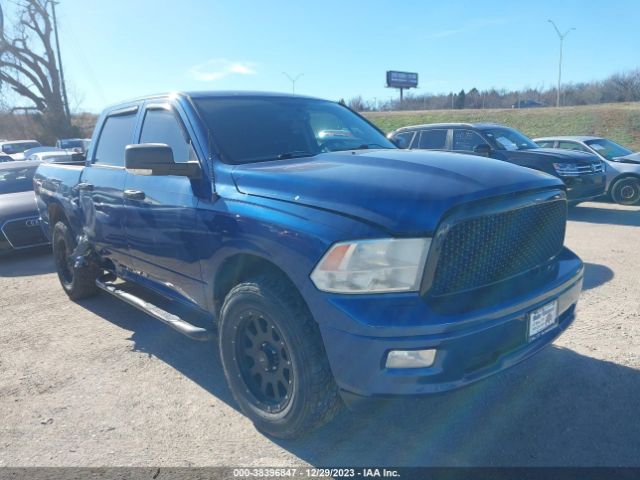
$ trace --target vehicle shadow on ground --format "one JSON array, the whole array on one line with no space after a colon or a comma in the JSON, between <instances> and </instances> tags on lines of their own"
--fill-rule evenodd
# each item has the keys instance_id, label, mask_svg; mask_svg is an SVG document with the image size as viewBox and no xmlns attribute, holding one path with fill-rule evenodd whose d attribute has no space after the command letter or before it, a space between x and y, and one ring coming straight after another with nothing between
<instances>
[{"instance_id":1,"label":"vehicle shadow on ground","mask_svg":"<svg viewBox=\"0 0 640 480\"><path fill-rule=\"evenodd\" d=\"M17 277L41 275L55 272L55 267L52 255L50 249L44 248L36 250L12 252L11 254L0 258L0 277Z\"/></svg>"},{"instance_id":2,"label":"vehicle shadow on ground","mask_svg":"<svg viewBox=\"0 0 640 480\"><path fill-rule=\"evenodd\" d=\"M276 441L279 445L313 465L356 465L361 466L384 465L407 466L551 466L640 465L640 437L640 419L634 406L640 394L640 371L630 368L584 356L570 350L553 346L524 363L466 388L437 396L382 401L355 413L343 412L334 422L302 439L291 441Z\"/></svg>"},{"instance_id":3,"label":"vehicle shadow on ground","mask_svg":"<svg viewBox=\"0 0 640 480\"><path fill-rule=\"evenodd\" d=\"M604 265L585 262L584 265L584 273L583 290L588 290L596 288L612 280L614 276L614 272L608 267Z\"/></svg>"},{"instance_id":4,"label":"vehicle shadow on ground","mask_svg":"<svg viewBox=\"0 0 640 480\"><path fill-rule=\"evenodd\" d=\"M97 296L78 302L81 306L117 326L131 332L130 340L134 342L133 350L140 352L144 352L161 360L181 372L194 382L218 398L237 410L237 406L228 388L221 365L216 341L194 341L175 331L161 322L125 303L106 294L102 293Z\"/></svg>"},{"instance_id":5,"label":"vehicle shadow on ground","mask_svg":"<svg viewBox=\"0 0 640 480\"><path fill-rule=\"evenodd\" d=\"M640 371L582 355L568 349L552 346L520 365L463 389L435 396L377 401L353 411L343 410L332 423L297 440L271 440L304 461L317 466L353 465L436 466L572 465L577 466L604 465L640 465L640 436L640 419L634 406L640 396ZM196 342L186 338L157 321L123 303L104 295L81 301L82 306L121 328L131 331L134 349L154 356L168 364L221 400L238 410L222 373L216 342Z\"/></svg>"},{"instance_id":6,"label":"vehicle shadow on ground","mask_svg":"<svg viewBox=\"0 0 640 480\"><path fill-rule=\"evenodd\" d=\"M640 226L640 208L634 207L625 207L629 209L608 208L604 202L601 207L584 206L580 205L569 210L568 220L575 221L600 224L606 224L628 226Z\"/></svg>"}]
</instances>

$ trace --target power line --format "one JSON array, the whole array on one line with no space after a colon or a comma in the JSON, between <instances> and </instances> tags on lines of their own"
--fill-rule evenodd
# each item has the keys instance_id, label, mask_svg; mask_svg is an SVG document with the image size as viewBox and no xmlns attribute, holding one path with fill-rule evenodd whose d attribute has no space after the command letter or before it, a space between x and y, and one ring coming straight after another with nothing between
<instances>
[{"instance_id":1,"label":"power line","mask_svg":"<svg viewBox=\"0 0 640 480\"><path fill-rule=\"evenodd\" d=\"M70 121L71 117L69 107L65 82L64 78L63 69L60 51L60 47L57 24L55 6L58 2L51 0L52 15L53 23L56 46L58 65L61 86L61 90L63 98L64 106L64 110L67 117Z\"/></svg>"},{"instance_id":2,"label":"power line","mask_svg":"<svg viewBox=\"0 0 640 480\"><path fill-rule=\"evenodd\" d=\"M573 27L562 33L561 32L553 20L549 19L548 22L552 24L559 38L560 42L559 67L558 65L558 79L557 92L556 107L560 107L560 100L561 82L562 68L563 50L563 46L564 38L572 31L576 29Z\"/></svg>"},{"instance_id":3,"label":"power line","mask_svg":"<svg viewBox=\"0 0 640 480\"><path fill-rule=\"evenodd\" d=\"M294 79L292 76L291 76L286 72L281 72L291 81L292 85L292 94L296 95L295 94L295 85L299 78L305 74L303 73L298 74Z\"/></svg>"}]
</instances>

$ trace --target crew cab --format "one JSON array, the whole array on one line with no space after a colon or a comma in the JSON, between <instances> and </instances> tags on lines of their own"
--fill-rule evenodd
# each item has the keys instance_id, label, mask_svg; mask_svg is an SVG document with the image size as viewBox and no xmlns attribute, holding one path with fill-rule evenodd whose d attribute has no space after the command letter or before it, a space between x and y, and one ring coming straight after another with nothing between
<instances>
[{"instance_id":1,"label":"crew cab","mask_svg":"<svg viewBox=\"0 0 640 480\"><path fill-rule=\"evenodd\" d=\"M563 245L567 212L565 185L553 176L504 162L450 153L399 150L374 125L341 104L309 97L247 92L202 92L150 96L107 108L99 117L84 167L41 164L34 180L43 227L51 238L60 285L71 299L81 299L101 290L127 302L195 340L217 339L225 377L241 409L262 431L281 438L293 437L330 420L344 403L381 396L437 393L466 385L518 363L550 343L572 323L583 279L583 263Z\"/></svg>"},{"instance_id":2,"label":"crew cab","mask_svg":"<svg viewBox=\"0 0 640 480\"><path fill-rule=\"evenodd\" d=\"M512 128L496 124L486 123L449 123L447 124L429 124L403 127L389 134L389 138L402 148L451 151L480 156L489 157L545 172L561 178L567 187L567 195L571 205L603 195L605 191L605 182L604 163L596 156L588 153L540 147L522 133Z\"/></svg>"}]
</instances>

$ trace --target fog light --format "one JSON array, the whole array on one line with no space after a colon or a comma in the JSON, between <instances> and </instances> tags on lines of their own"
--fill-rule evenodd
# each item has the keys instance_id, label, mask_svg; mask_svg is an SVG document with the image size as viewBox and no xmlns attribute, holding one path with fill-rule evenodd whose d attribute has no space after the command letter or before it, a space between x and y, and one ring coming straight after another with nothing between
<instances>
[{"instance_id":1,"label":"fog light","mask_svg":"<svg viewBox=\"0 0 640 480\"><path fill-rule=\"evenodd\" d=\"M425 350L413 350L409 351L401 350L394 350L389 352L386 363L386 368L417 368L430 367L434 362L436 354L436 349L427 349Z\"/></svg>"}]
</instances>

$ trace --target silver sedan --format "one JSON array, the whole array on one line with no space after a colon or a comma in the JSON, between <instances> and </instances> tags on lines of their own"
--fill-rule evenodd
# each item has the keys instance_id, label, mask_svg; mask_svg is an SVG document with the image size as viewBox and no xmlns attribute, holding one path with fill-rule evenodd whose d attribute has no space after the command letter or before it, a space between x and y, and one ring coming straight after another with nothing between
<instances>
[{"instance_id":1,"label":"silver sedan","mask_svg":"<svg viewBox=\"0 0 640 480\"><path fill-rule=\"evenodd\" d=\"M606 191L616 203L624 205L634 205L640 203L640 152L634 152L606 138L594 136L556 136L552 137L543 137L534 139L535 143L544 148L556 148L582 151L597 154L606 165L606 172L607 180Z\"/></svg>"}]
</instances>

